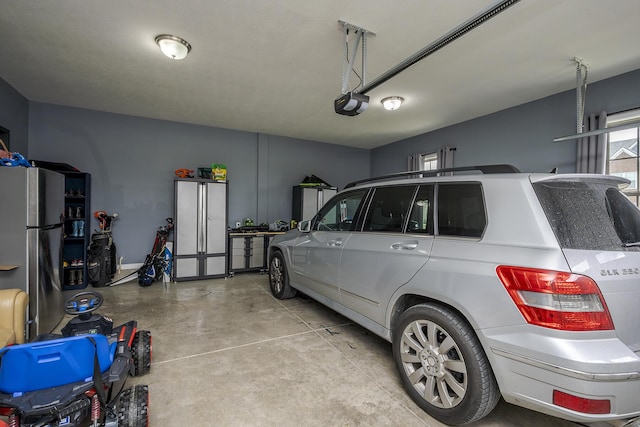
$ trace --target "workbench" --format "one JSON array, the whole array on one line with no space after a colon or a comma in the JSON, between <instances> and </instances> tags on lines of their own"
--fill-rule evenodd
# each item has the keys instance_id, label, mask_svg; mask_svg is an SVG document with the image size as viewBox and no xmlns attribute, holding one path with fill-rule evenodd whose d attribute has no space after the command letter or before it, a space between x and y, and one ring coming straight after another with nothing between
<instances>
[{"instance_id":1,"label":"workbench","mask_svg":"<svg viewBox=\"0 0 640 427\"><path fill-rule=\"evenodd\" d=\"M229 241L228 246L229 253L228 256L228 272L229 276L233 276L237 272L244 272L257 271L264 272L268 271L267 249L271 239L276 235L285 233L281 232L265 232L259 231L257 232L232 232L228 234Z\"/></svg>"}]
</instances>

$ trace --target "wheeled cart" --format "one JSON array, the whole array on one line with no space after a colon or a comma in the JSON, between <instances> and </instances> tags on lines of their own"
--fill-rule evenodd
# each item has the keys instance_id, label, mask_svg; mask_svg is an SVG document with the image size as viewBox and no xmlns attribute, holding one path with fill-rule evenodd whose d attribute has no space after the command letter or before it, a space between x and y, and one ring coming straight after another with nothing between
<instances>
[{"instance_id":1,"label":"wheeled cart","mask_svg":"<svg viewBox=\"0 0 640 427\"><path fill-rule=\"evenodd\" d=\"M229 233L229 275L232 276L237 272L248 272L255 271L266 272L268 268L267 259L267 252L268 246L272 238L276 235L285 233L279 232L264 232L246 233L239 232L235 233Z\"/></svg>"}]
</instances>

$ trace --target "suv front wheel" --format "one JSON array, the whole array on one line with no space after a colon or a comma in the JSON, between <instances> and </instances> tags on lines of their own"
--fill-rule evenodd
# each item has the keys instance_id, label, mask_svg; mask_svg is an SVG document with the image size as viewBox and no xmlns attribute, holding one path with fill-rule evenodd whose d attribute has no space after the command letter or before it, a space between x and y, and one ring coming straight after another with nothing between
<instances>
[{"instance_id":1,"label":"suv front wheel","mask_svg":"<svg viewBox=\"0 0 640 427\"><path fill-rule=\"evenodd\" d=\"M494 408L500 397L499 389L485 354L474 332L458 314L444 307L434 304L426 303L411 307L401 314L393 329L393 355L405 389L415 402L424 410L439 421L453 425L465 424L484 417Z\"/></svg>"},{"instance_id":2,"label":"suv front wheel","mask_svg":"<svg viewBox=\"0 0 640 427\"><path fill-rule=\"evenodd\" d=\"M288 273L283 255L280 251L275 251L270 261L269 268L269 283L272 294L278 299L286 299L294 297L296 294L296 290L290 286Z\"/></svg>"}]
</instances>

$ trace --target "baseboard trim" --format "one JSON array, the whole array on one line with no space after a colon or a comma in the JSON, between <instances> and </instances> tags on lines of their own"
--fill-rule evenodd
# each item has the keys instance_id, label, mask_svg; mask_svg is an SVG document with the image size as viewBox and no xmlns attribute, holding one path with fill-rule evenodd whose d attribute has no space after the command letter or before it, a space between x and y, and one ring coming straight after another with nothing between
<instances>
[{"instance_id":1,"label":"baseboard trim","mask_svg":"<svg viewBox=\"0 0 640 427\"><path fill-rule=\"evenodd\" d=\"M142 263L134 263L130 264L126 264L118 265L118 269L121 270L137 270L144 264Z\"/></svg>"}]
</instances>

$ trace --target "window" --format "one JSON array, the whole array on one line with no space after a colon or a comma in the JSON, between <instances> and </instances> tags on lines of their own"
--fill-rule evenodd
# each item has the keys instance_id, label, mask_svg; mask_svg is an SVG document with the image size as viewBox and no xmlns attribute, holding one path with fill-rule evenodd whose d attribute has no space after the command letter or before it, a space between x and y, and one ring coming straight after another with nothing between
<instances>
[{"instance_id":1,"label":"window","mask_svg":"<svg viewBox=\"0 0 640 427\"><path fill-rule=\"evenodd\" d=\"M313 229L321 231L353 231L356 223L358 208L363 198L366 194L368 190L365 189L343 194L332 199L321 209L317 215Z\"/></svg>"},{"instance_id":2,"label":"window","mask_svg":"<svg viewBox=\"0 0 640 427\"><path fill-rule=\"evenodd\" d=\"M438 168L438 154L435 152L431 153L415 154L408 156L408 171L421 170L434 170Z\"/></svg>"},{"instance_id":3,"label":"window","mask_svg":"<svg viewBox=\"0 0 640 427\"><path fill-rule=\"evenodd\" d=\"M437 153L433 152L435 153L421 154L420 157L420 162L421 166L420 170L434 170L438 168L438 166Z\"/></svg>"},{"instance_id":4,"label":"window","mask_svg":"<svg viewBox=\"0 0 640 427\"><path fill-rule=\"evenodd\" d=\"M421 185L414 201L408 223L407 230L408 233L423 233L432 235L434 234L433 217L433 205L434 185Z\"/></svg>"},{"instance_id":5,"label":"window","mask_svg":"<svg viewBox=\"0 0 640 427\"><path fill-rule=\"evenodd\" d=\"M607 169L607 173L611 175L620 176L630 180L631 184L623 192L636 206L640 206L640 192L638 186L638 175L640 168L640 162L638 146L640 126L609 132L609 149ZM609 115L607 121L607 126L617 126L640 119L640 109Z\"/></svg>"},{"instance_id":6,"label":"window","mask_svg":"<svg viewBox=\"0 0 640 427\"><path fill-rule=\"evenodd\" d=\"M543 208L560 244L564 248L587 250L624 251L640 251L640 212L617 187L597 182L588 182L565 180L553 180L535 183L534 188Z\"/></svg>"},{"instance_id":7,"label":"window","mask_svg":"<svg viewBox=\"0 0 640 427\"><path fill-rule=\"evenodd\" d=\"M376 188L367 215L364 225L364 230L369 231L392 232L399 233L403 232L404 222L410 205L417 186L395 186L393 187L384 187Z\"/></svg>"},{"instance_id":8,"label":"window","mask_svg":"<svg viewBox=\"0 0 640 427\"><path fill-rule=\"evenodd\" d=\"M437 193L438 205L437 209L438 215L438 234L452 236L481 237L484 231L486 224L486 216L482 189L480 183L464 183L460 184L439 184Z\"/></svg>"}]
</instances>

